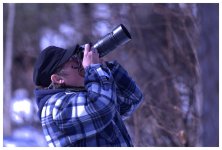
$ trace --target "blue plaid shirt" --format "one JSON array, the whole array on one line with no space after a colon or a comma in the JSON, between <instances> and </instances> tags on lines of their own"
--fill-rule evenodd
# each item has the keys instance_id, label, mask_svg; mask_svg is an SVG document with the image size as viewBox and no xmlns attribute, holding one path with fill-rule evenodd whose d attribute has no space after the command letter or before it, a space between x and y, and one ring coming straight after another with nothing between
<instances>
[{"instance_id":1,"label":"blue plaid shirt","mask_svg":"<svg viewBox=\"0 0 222 150\"><path fill-rule=\"evenodd\" d=\"M135 83L128 75L126 71L116 62L107 62L106 68L99 64L89 66L85 71L85 90L81 91L77 91L68 89L36 89L35 92L37 99L43 131L49 146L55 147L72 146L87 146L91 147L98 146L113 146L118 147L123 146L125 147L133 145L130 137L122 120L132 114L141 102L143 97L141 92Z\"/></svg>"}]
</instances>

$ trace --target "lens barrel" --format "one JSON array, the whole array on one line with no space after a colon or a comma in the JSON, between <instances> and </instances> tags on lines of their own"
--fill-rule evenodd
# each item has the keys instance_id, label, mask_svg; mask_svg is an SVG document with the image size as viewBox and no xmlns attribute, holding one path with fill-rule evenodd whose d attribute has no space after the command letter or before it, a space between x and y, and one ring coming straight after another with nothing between
<instances>
[{"instance_id":1,"label":"lens barrel","mask_svg":"<svg viewBox=\"0 0 222 150\"><path fill-rule=\"evenodd\" d=\"M110 52L117 48L117 47L126 43L132 39L130 34L124 25L121 24L118 26L111 32L106 35L94 44L92 47L93 48L97 49L99 54L99 57L102 57L106 55ZM83 51L84 49L84 45L80 46L80 51Z\"/></svg>"}]
</instances>

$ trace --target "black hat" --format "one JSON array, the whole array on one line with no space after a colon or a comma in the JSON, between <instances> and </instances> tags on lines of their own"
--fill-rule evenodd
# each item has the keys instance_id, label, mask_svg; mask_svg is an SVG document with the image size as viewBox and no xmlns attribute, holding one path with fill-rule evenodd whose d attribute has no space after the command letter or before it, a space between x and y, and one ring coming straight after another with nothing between
<instances>
[{"instance_id":1,"label":"black hat","mask_svg":"<svg viewBox=\"0 0 222 150\"><path fill-rule=\"evenodd\" d=\"M34 83L38 86L48 87L50 85L51 81L51 75L55 72L58 67L62 65L69 60L71 56L73 56L76 52L78 45L75 48L65 49L54 46L50 46L46 48L42 51L37 59L37 60L34 67L33 79Z\"/></svg>"}]
</instances>

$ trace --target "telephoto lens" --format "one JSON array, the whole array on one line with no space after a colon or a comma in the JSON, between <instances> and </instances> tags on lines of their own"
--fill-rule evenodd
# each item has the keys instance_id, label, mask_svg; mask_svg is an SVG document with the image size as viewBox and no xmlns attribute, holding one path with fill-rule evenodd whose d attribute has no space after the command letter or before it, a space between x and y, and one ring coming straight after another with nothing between
<instances>
[{"instance_id":1,"label":"telephoto lens","mask_svg":"<svg viewBox=\"0 0 222 150\"><path fill-rule=\"evenodd\" d=\"M102 57L106 55L110 52L117 48L118 46L123 45L132 39L130 34L124 25L121 24L118 26L109 33L95 43L92 47L93 48L97 49L99 54L99 57ZM83 45L79 47L79 52L82 53L83 53L84 47L84 45ZM83 55L84 54L79 54L82 59Z\"/></svg>"}]
</instances>

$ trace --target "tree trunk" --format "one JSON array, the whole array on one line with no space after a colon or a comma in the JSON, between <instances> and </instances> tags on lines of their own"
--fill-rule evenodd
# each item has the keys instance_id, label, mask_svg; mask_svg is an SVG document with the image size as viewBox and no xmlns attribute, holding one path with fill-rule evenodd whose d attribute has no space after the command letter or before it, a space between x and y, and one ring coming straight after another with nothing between
<instances>
[{"instance_id":1,"label":"tree trunk","mask_svg":"<svg viewBox=\"0 0 222 150\"><path fill-rule=\"evenodd\" d=\"M10 109L11 91L11 87L12 83L11 78L12 63L13 57L12 59L13 53L13 30L14 26L15 10L15 5L13 4L9 4L8 11L9 12L8 17L7 25L6 30L6 37L4 61L4 124L3 128L4 136L6 136L10 135L11 131L11 126L10 113Z\"/></svg>"},{"instance_id":2,"label":"tree trunk","mask_svg":"<svg viewBox=\"0 0 222 150\"><path fill-rule=\"evenodd\" d=\"M200 41L200 45L198 49L198 54L201 70L202 72L201 77L202 81L203 101L202 119L203 127L202 140L203 146L219 146L219 71L219 15L219 4L198 4L198 9L200 17L201 30Z\"/></svg>"}]
</instances>

